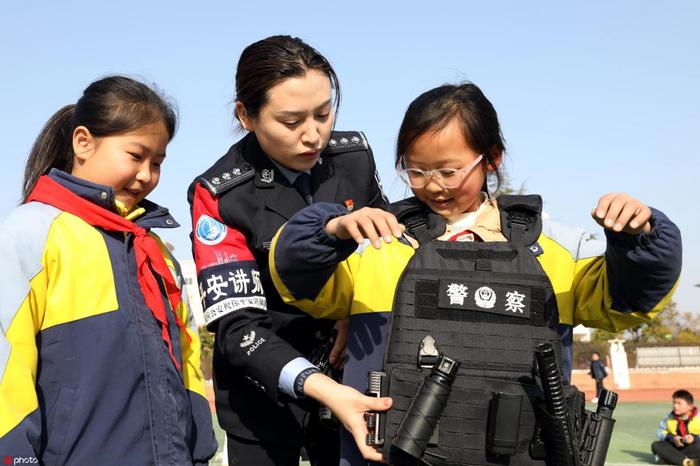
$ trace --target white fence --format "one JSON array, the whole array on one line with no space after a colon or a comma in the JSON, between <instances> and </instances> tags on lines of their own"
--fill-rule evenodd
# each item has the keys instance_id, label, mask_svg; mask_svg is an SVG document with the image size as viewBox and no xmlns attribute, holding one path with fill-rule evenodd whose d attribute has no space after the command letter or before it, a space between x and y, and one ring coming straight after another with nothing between
<instances>
[{"instance_id":1,"label":"white fence","mask_svg":"<svg viewBox=\"0 0 700 466\"><path fill-rule=\"evenodd\" d=\"M700 346L687 346L683 347L636 347L636 368L672 368L695 367L700 367Z\"/></svg>"}]
</instances>

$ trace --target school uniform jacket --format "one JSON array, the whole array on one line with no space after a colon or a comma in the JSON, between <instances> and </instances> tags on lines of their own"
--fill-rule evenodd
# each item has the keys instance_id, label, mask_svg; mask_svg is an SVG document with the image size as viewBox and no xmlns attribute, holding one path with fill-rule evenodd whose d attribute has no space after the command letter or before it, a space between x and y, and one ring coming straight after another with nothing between
<instances>
[{"instance_id":1,"label":"school uniform jacket","mask_svg":"<svg viewBox=\"0 0 700 466\"><path fill-rule=\"evenodd\" d=\"M329 219L347 213L342 207L328 204L318 204L304 210L291 219L274 239L270 257L272 277L283 299L317 318L350 318L347 352L349 359L346 364L344 382L366 384L368 370L381 370L395 289L403 271L414 252L414 247L396 239L377 250L366 244L357 248L354 240L340 240L325 233L325 225ZM572 342L570 328L578 324L615 332L649 321L667 305L678 282L681 266L681 237L678 228L660 211L652 209L652 230L649 234L631 235L605 230L606 241L596 240L590 234L544 218L541 234L531 249L552 285L556 296L562 340L562 371L566 379L570 379ZM477 224L470 229L486 236L500 226ZM401 201L421 205L416 199ZM497 210L490 217L500 218Z\"/></svg>"},{"instance_id":2,"label":"school uniform jacket","mask_svg":"<svg viewBox=\"0 0 700 466\"><path fill-rule=\"evenodd\" d=\"M220 424L228 432L247 439L286 444L298 444L302 441L300 423L306 411L313 406L308 400L295 400L279 390L280 373L286 365L297 358L309 356L328 334L335 322L328 320L317 320L284 303L275 289L269 274L268 255L272 238L282 224L307 205L301 194L287 180L262 150L254 133L249 133L191 185L188 195L193 217L193 248L205 317L209 329L216 332L213 366L217 413ZM340 203L346 208L379 207L387 205L378 181L372 153L363 134L356 132L333 132L327 148L322 152L320 161L311 170L313 200Z\"/></svg>"},{"instance_id":3,"label":"school uniform jacket","mask_svg":"<svg viewBox=\"0 0 700 466\"><path fill-rule=\"evenodd\" d=\"M133 235L95 228L74 215L37 201L17 207L0 225L0 419L0 455L48 465L173 465L204 464L217 450L199 362L200 342L184 293L177 312L191 341L177 326L164 293L173 352L183 370L177 370L161 335L161 326L146 305L137 278ZM76 194L109 210L114 206L113 190L54 170L48 176ZM140 205L146 210L133 221L144 229L178 226L166 209L144 200ZM172 272L182 284L179 266L161 242L161 250Z\"/></svg>"},{"instance_id":4,"label":"school uniform jacket","mask_svg":"<svg viewBox=\"0 0 700 466\"><path fill-rule=\"evenodd\" d=\"M671 411L665 420L662 422L664 426L663 431L658 436L663 436L662 438L668 441L672 442L674 436L678 436L682 435L680 424L678 418ZM688 434L693 435L695 443L700 440L700 417L698 414L698 408L694 407L687 419L680 421L685 424L685 432Z\"/></svg>"}]
</instances>

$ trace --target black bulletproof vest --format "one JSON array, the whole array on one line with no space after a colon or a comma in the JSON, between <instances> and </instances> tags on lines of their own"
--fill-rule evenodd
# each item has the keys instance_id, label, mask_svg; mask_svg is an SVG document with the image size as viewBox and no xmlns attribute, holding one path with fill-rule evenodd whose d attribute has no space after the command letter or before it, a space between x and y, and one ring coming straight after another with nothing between
<instances>
[{"instance_id":1,"label":"black bulletproof vest","mask_svg":"<svg viewBox=\"0 0 700 466\"><path fill-rule=\"evenodd\" d=\"M384 369L393 406L386 416L384 456L390 459L393 438L422 380L430 373L435 357L431 357L429 336L436 342L438 352L457 361L460 365L445 408L423 458L432 465L525 465L544 464L544 460L531 458L529 448L535 434L535 405L543 395L535 378L534 349L541 343L552 343L560 358L560 344L557 326L556 302L552 286L535 256L539 249L535 242L541 231L540 196L503 196L498 200L502 215L502 228L509 242L448 242L432 240L422 243L410 260L398 284L392 314L391 331L386 351ZM408 219L409 229L425 230L430 221L424 222L414 216Z\"/></svg>"}]
</instances>

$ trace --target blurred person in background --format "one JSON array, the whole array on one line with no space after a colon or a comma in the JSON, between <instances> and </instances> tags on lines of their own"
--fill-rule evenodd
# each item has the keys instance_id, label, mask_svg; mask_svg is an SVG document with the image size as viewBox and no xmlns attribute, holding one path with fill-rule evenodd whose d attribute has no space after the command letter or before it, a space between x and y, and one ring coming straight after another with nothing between
<instances>
[{"instance_id":1,"label":"blurred person in background","mask_svg":"<svg viewBox=\"0 0 700 466\"><path fill-rule=\"evenodd\" d=\"M608 374L604 364L598 352L592 352L589 370L589 375L595 380L596 384L596 394L592 401L595 404L598 400L604 387L603 379L608 376Z\"/></svg>"}]
</instances>

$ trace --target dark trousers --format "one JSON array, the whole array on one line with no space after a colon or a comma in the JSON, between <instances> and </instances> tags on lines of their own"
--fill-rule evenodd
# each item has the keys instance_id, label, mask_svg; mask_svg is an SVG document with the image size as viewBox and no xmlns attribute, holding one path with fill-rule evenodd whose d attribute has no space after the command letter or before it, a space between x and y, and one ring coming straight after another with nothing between
<instances>
[{"instance_id":1,"label":"dark trousers","mask_svg":"<svg viewBox=\"0 0 700 466\"><path fill-rule=\"evenodd\" d=\"M304 445L288 445L277 443L266 443L245 439L227 434L227 442L229 465L244 466L298 466L302 447L305 449L312 466L337 466L339 462L339 438L338 425L318 420L318 416L313 416L306 428L305 433Z\"/></svg>"},{"instance_id":2,"label":"dark trousers","mask_svg":"<svg viewBox=\"0 0 700 466\"><path fill-rule=\"evenodd\" d=\"M668 441L664 440L665 441L655 441L651 446L653 452L661 458L662 462L675 465L681 465L683 461L686 457L696 459L700 458L700 442L695 442L682 448L677 448L675 445Z\"/></svg>"},{"instance_id":3,"label":"dark trousers","mask_svg":"<svg viewBox=\"0 0 700 466\"><path fill-rule=\"evenodd\" d=\"M602 391L605 387L604 386L603 379L595 379L596 383L596 397L600 397Z\"/></svg>"}]
</instances>

